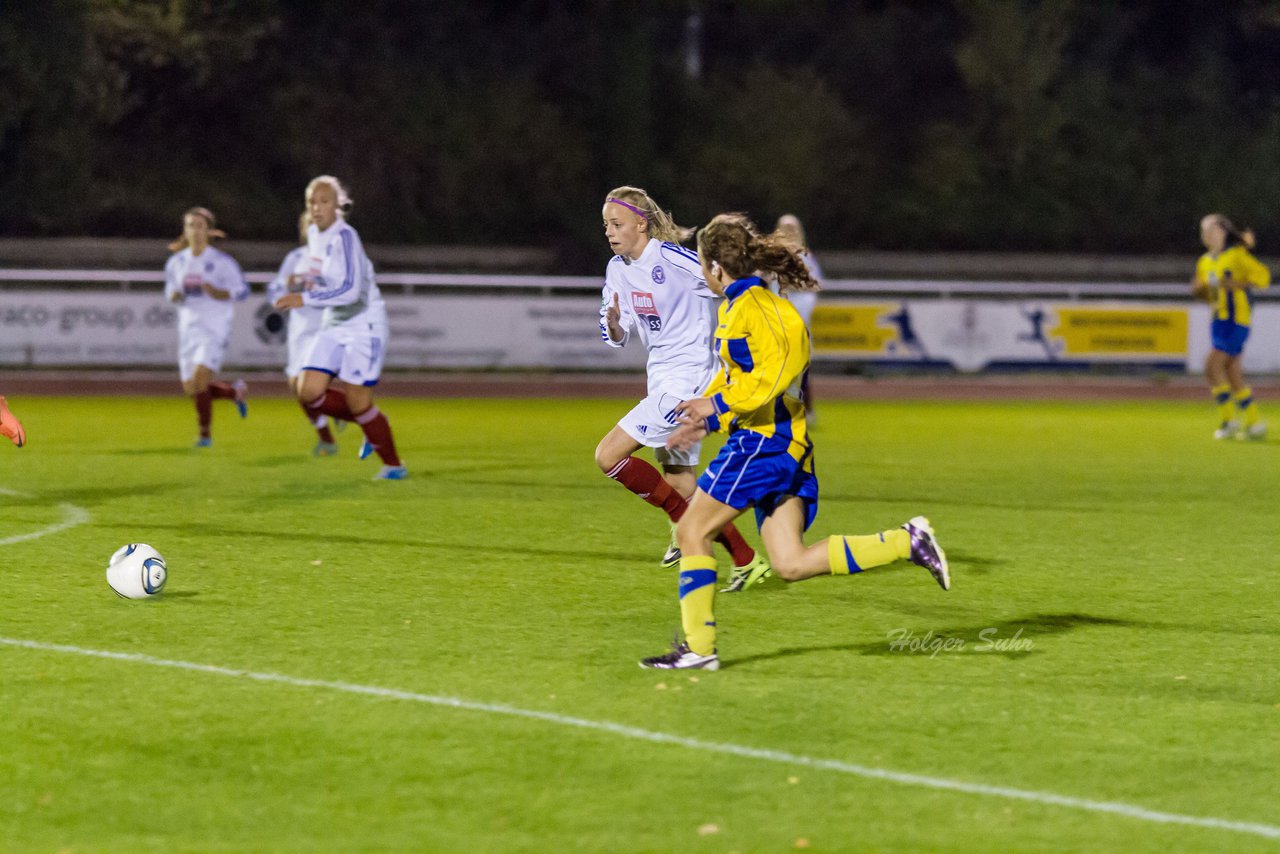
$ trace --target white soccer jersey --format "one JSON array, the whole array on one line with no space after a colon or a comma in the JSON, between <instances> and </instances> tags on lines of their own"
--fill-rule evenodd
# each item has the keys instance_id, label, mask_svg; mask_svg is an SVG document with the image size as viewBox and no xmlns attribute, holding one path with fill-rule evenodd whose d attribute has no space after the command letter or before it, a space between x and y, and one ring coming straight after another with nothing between
<instances>
[{"instance_id":1,"label":"white soccer jersey","mask_svg":"<svg viewBox=\"0 0 1280 854\"><path fill-rule=\"evenodd\" d=\"M308 257L304 263L305 273L312 281L310 287L302 292L304 306L324 308L324 326L328 327L345 324L358 318L375 323L386 323L385 305L376 284L372 263L365 252L358 234L341 216L323 233L314 223L308 227Z\"/></svg>"},{"instance_id":2,"label":"white soccer jersey","mask_svg":"<svg viewBox=\"0 0 1280 854\"><path fill-rule=\"evenodd\" d=\"M174 294L182 294L183 298L179 304L178 315L180 336L194 327L202 327L208 332L225 336L229 332L234 311L232 303L247 298L249 287L237 262L226 253L209 245L199 256L193 255L190 246L173 254L165 265L165 299L170 300ZM206 294L201 286L205 283L230 293L230 300L218 300Z\"/></svg>"},{"instance_id":3,"label":"white soccer jersey","mask_svg":"<svg viewBox=\"0 0 1280 854\"><path fill-rule=\"evenodd\" d=\"M795 291L787 294L787 298L793 305L801 316L807 328L811 328L812 317L818 297L818 291ZM820 267L815 257L810 253L806 252L801 257L812 277L821 285L823 281L823 275Z\"/></svg>"},{"instance_id":4,"label":"white soccer jersey","mask_svg":"<svg viewBox=\"0 0 1280 854\"><path fill-rule=\"evenodd\" d=\"M303 306L283 312L287 329L287 363L284 373L291 378L302 371L302 364L313 340L323 326L324 308ZM282 263L276 277L268 284L267 293L268 301L273 304L281 297L290 292L299 293L303 288L302 278L310 271L310 257L306 246L289 251ZM290 287L289 280L292 275L295 283Z\"/></svg>"},{"instance_id":5,"label":"white soccer jersey","mask_svg":"<svg viewBox=\"0 0 1280 854\"><path fill-rule=\"evenodd\" d=\"M696 252L676 244L651 239L637 261L615 256L607 266L599 322L601 337L611 347L622 348L636 333L648 351L647 374L649 394L665 390L684 398L696 395L714 368L715 358L712 346L715 295L705 284ZM622 341L614 342L609 338L605 316L616 294L619 298L620 325L624 333Z\"/></svg>"}]
</instances>

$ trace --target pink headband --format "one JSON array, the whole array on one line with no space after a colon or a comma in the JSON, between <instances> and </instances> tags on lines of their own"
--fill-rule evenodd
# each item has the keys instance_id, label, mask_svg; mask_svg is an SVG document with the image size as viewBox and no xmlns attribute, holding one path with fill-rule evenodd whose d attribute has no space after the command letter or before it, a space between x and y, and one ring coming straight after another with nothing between
<instances>
[{"instance_id":1,"label":"pink headband","mask_svg":"<svg viewBox=\"0 0 1280 854\"><path fill-rule=\"evenodd\" d=\"M628 209L647 220L649 218L649 214L642 210L626 202L616 198L608 198L606 203L612 203L620 205Z\"/></svg>"}]
</instances>

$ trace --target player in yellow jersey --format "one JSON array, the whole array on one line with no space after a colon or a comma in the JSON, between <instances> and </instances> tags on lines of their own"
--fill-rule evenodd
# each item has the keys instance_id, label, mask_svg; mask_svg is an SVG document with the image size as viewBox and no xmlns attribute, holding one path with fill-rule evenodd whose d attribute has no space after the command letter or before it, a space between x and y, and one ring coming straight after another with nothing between
<instances>
[{"instance_id":1,"label":"player in yellow jersey","mask_svg":"<svg viewBox=\"0 0 1280 854\"><path fill-rule=\"evenodd\" d=\"M1265 437L1267 428L1261 417L1250 387L1245 383L1242 364L1243 348L1250 332L1252 290L1266 288L1270 283L1270 270L1249 253L1256 243L1251 229L1239 230L1222 214L1208 214L1200 222L1201 240L1207 252L1199 258L1192 283L1193 294L1208 301L1212 307L1211 336L1212 348L1206 360L1205 371L1218 410L1219 424L1213 435L1215 439L1239 438L1260 440Z\"/></svg>"},{"instance_id":2,"label":"player in yellow jersey","mask_svg":"<svg viewBox=\"0 0 1280 854\"><path fill-rule=\"evenodd\" d=\"M714 611L717 571L710 536L752 506L774 573L788 581L798 581L824 574L847 575L903 559L926 568L945 591L951 587L948 563L927 519L918 515L900 527L865 536L834 536L807 548L801 538L817 514L818 487L799 383L809 363L809 336L800 315L786 298L772 293L761 276L776 278L780 293L817 287L799 255L778 234L759 236L746 216L722 213L696 235L703 275L710 289L726 298L719 308L716 344L721 366L701 395L677 406L681 424L667 441L672 448L686 447L711 432L727 431L729 436L717 457L698 480L698 488L676 529L681 550L679 592L684 641L665 654L641 660L641 667L664 669L719 669Z\"/></svg>"}]
</instances>

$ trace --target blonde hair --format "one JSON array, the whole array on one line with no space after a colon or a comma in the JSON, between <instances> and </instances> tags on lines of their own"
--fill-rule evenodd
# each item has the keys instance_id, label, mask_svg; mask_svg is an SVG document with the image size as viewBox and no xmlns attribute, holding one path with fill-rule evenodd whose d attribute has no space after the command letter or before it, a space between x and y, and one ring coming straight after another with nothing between
<instances>
[{"instance_id":1,"label":"blonde hair","mask_svg":"<svg viewBox=\"0 0 1280 854\"><path fill-rule=\"evenodd\" d=\"M312 220L308 210L304 210L299 216L297 225L300 243L305 244L308 242L307 233Z\"/></svg>"},{"instance_id":2,"label":"blonde hair","mask_svg":"<svg viewBox=\"0 0 1280 854\"><path fill-rule=\"evenodd\" d=\"M799 251L803 254L807 254L809 250L805 230L799 218L792 214L786 213L779 217L775 225L775 233L782 235L790 239Z\"/></svg>"},{"instance_id":3,"label":"blonde hair","mask_svg":"<svg viewBox=\"0 0 1280 854\"><path fill-rule=\"evenodd\" d=\"M798 251L793 248L785 235L776 232L766 235L760 235L754 224L744 213L727 213L718 215L705 227L697 232L697 248L703 260L717 264L736 280L761 272L776 279L781 293L820 289L819 283L813 278Z\"/></svg>"},{"instance_id":4,"label":"blonde hair","mask_svg":"<svg viewBox=\"0 0 1280 854\"><path fill-rule=\"evenodd\" d=\"M177 239L168 244L168 249L173 252L181 251L190 245L185 234L185 221L188 216L196 215L205 219L209 227L208 234L210 242L216 239L226 239L226 233L216 228L216 217L210 209L199 206L188 208L182 215L183 231Z\"/></svg>"},{"instance_id":5,"label":"blonde hair","mask_svg":"<svg viewBox=\"0 0 1280 854\"><path fill-rule=\"evenodd\" d=\"M1256 246L1256 236L1251 228L1238 229L1226 216L1220 213L1212 213L1205 216L1224 229L1226 236L1225 246L1228 248L1233 245L1238 244L1242 245L1249 250L1253 250Z\"/></svg>"},{"instance_id":6,"label":"blonde hair","mask_svg":"<svg viewBox=\"0 0 1280 854\"><path fill-rule=\"evenodd\" d=\"M353 200L345 187L336 177L329 175L321 175L312 179L307 185L304 195L304 202L308 202L314 189L323 183L329 186L334 190L337 201L337 214L344 217L353 205Z\"/></svg>"},{"instance_id":7,"label":"blonde hair","mask_svg":"<svg viewBox=\"0 0 1280 854\"><path fill-rule=\"evenodd\" d=\"M622 186L611 191L606 198L606 203L617 203L639 215L648 223L647 235L658 240L681 244L693 234L693 230L677 226L669 212L662 210L643 188L629 186Z\"/></svg>"}]
</instances>

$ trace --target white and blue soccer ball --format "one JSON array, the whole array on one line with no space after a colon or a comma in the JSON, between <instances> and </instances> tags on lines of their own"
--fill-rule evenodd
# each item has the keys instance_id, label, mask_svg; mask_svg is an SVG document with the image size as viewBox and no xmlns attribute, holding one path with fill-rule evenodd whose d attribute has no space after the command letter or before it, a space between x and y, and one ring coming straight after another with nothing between
<instances>
[{"instance_id":1,"label":"white and blue soccer ball","mask_svg":"<svg viewBox=\"0 0 1280 854\"><path fill-rule=\"evenodd\" d=\"M122 546L111 557L106 572L107 582L119 596L131 599L146 599L155 597L163 591L167 578L167 567L164 559L155 548L146 544L135 543Z\"/></svg>"}]
</instances>

